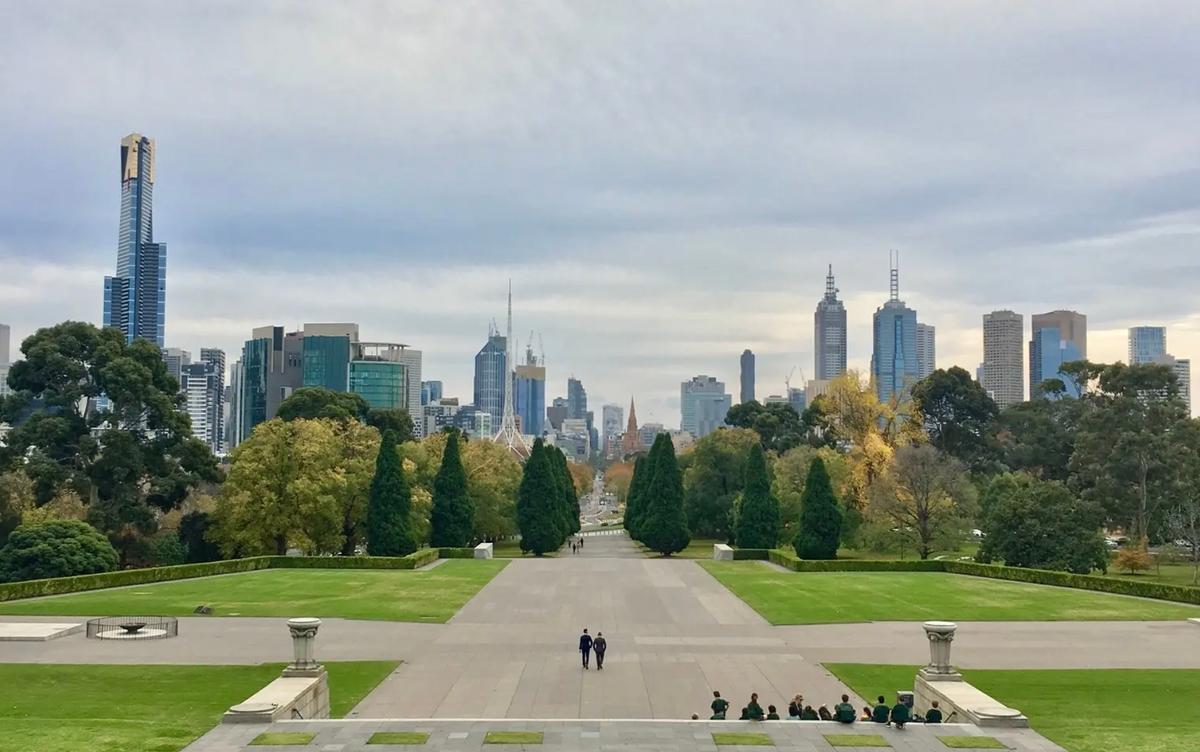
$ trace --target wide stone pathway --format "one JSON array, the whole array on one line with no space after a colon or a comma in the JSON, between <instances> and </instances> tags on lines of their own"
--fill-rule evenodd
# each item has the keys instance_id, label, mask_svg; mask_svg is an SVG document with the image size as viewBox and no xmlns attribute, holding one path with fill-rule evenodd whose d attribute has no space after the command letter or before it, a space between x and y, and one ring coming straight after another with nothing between
<instances>
[{"instance_id":1,"label":"wide stone pathway","mask_svg":"<svg viewBox=\"0 0 1200 752\"><path fill-rule=\"evenodd\" d=\"M868 723L857 723L850 727L830 722L728 722L612 721L435 721L290 721L265 726L221 725L187 748L187 752L250 752L263 747L247 746L262 731L280 732L307 731L316 735L307 746L274 747L281 750L319 750L323 752L368 752L391 749L431 750L461 752L507 748L483 743L489 731L541 731L543 743L520 748L545 752L712 752L750 747L716 747L712 732L766 733L779 752L832 752L846 747L832 747L824 735L877 734L896 752L945 752L948 748L938 736L991 736L1015 752L1063 752L1062 748L1028 729L985 731L970 725L908 726L903 731ZM366 744L372 733L401 731L429 733L429 740L422 746L391 747Z\"/></svg>"}]
</instances>

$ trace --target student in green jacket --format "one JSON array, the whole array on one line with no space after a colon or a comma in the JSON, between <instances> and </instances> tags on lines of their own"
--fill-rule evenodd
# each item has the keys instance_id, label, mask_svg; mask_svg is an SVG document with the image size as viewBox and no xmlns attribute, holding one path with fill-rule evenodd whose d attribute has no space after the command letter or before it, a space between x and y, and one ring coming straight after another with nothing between
<instances>
[{"instance_id":1,"label":"student in green jacket","mask_svg":"<svg viewBox=\"0 0 1200 752\"><path fill-rule=\"evenodd\" d=\"M834 720L846 724L851 724L855 722L857 714L853 706L849 702L849 696L844 693L841 697L842 701L835 706L833 714Z\"/></svg>"},{"instance_id":2,"label":"student in green jacket","mask_svg":"<svg viewBox=\"0 0 1200 752\"><path fill-rule=\"evenodd\" d=\"M757 693L752 693L750 701L746 707L746 714L750 720L761 721L764 719L764 713L762 708L758 701L758 697Z\"/></svg>"},{"instance_id":3,"label":"student in green jacket","mask_svg":"<svg viewBox=\"0 0 1200 752\"><path fill-rule=\"evenodd\" d=\"M719 691L713 692L714 699L710 706L713 712L712 720L725 720L727 710L730 704L721 697Z\"/></svg>"},{"instance_id":4,"label":"student in green jacket","mask_svg":"<svg viewBox=\"0 0 1200 752\"><path fill-rule=\"evenodd\" d=\"M779 715L774 705L769 705L766 720L781 720Z\"/></svg>"},{"instance_id":5,"label":"student in green jacket","mask_svg":"<svg viewBox=\"0 0 1200 752\"><path fill-rule=\"evenodd\" d=\"M877 702L872 711L872 722L884 724L888 723L890 712L890 708L886 703L885 697L881 695L877 698Z\"/></svg>"},{"instance_id":6,"label":"student in green jacket","mask_svg":"<svg viewBox=\"0 0 1200 752\"><path fill-rule=\"evenodd\" d=\"M938 724L942 723L943 717L942 711L940 710L938 701L934 700L931 704L931 708L927 712L925 716L925 724Z\"/></svg>"},{"instance_id":7,"label":"student in green jacket","mask_svg":"<svg viewBox=\"0 0 1200 752\"><path fill-rule=\"evenodd\" d=\"M819 716L816 710L815 711L811 705L806 705L803 710L800 719L804 721L819 720Z\"/></svg>"},{"instance_id":8,"label":"student in green jacket","mask_svg":"<svg viewBox=\"0 0 1200 752\"><path fill-rule=\"evenodd\" d=\"M911 715L911 711L908 705L904 703L898 695L896 704L891 708L890 721L897 729L903 729L905 725L910 719Z\"/></svg>"}]
</instances>

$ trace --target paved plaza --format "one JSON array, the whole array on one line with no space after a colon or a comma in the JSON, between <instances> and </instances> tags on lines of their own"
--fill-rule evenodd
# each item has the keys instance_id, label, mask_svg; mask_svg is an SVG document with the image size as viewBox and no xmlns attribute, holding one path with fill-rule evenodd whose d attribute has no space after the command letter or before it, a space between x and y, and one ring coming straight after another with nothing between
<instances>
[{"instance_id":1,"label":"paved plaza","mask_svg":"<svg viewBox=\"0 0 1200 752\"><path fill-rule=\"evenodd\" d=\"M895 622L773 627L693 561L645 557L624 534L588 535L582 553L513 561L445 625L325 619L317 640L317 656L324 661L397 659L404 663L361 702L344 722L321 727L321 734L339 737L325 749L359 749L365 719L650 719L674 721L707 714L712 691L719 689L737 710L752 692L781 707L798 692L814 705L835 703L846 688L820 665L823 661L925 664L929 648L920 624ZM962 622L954 646L954 663L969 668L1200 668L1200 628L1184 622ZM283 618L183 617L178 638L129 644L104 643L74 635L47 642L0 642L0 661L62 663L188 663L211 664L284 662L292 649ZM710 749L692 735L705 730L687 723L622 727L630 745L613 747L602 740L561 748L598 749ZM604 672L581 670L575 641L583 627L604 633L610 646ZM809 731L790 730L776 742L783 749L826 750ZM195 750L242 749L230 730L219 726ZM426 724L419 727L445 733L433 748L476 749L479 740L449 736L448 726ZM48 617L2 617L7 622L76 622L86 614ZM1032 733L1017 749L1057 749ZM580 723L557 730L594 728ZM876 689L889 695L900 686ZM851 693L856 708L865 704Z\"/></svg>"}]
</instances>

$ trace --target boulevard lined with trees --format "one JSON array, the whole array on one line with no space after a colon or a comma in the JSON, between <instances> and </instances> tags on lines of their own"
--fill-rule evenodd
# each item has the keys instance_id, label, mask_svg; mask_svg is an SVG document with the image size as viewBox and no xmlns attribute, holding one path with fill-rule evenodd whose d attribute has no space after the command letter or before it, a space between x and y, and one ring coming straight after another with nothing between
<instances>
[{"instance_id":1,"label":"boulevard lined with trees","mask_svg":"<svg viewBox=\"0 0 1200 752\"><path fill-rule=\"evenodd\" d=\"M693 540L726 541L742 549L792 548L804 560L854 556L973 556L983 562L1084 573L1113 567L1137 573L1150 565L1149 547L1173 550L1200 572L1200 423L1188 416L1172 371L1159 365L1096 364L1079 360L1039 387L1048 396L1001 410L963 368L940 370L913 386L910 399L879 402L871 385L853 370L836 379L801 415L788 406L745 403L728 411L727 425L677 455L669 435L659 435L650 450L609 465L605 485L624 505L624 524L633 538L663 556L683 552ZM579 530L579 496L590 490L591 472L539 440L523 463L503 446L448 431L417 441L405 412L372 410L360 396L316 388L298 390L234 452L224 474L206 445L192 437L180 396L156 346L87 324L67 322L28 337L8 379L14 393L0 405L0 416L12 426L0 451L0 547L0 577L11 579L42 571L66 574L297 551L312 555L406 555L424 546L456 548L519 537L521 550L539 557L554 551ZM79 557L58 557L53 563L30 561L31 541L70 538L62 521L97 530ZM1108 549L1119 535L1125 544L1111 563ZM1067 382L1081 397L1066 398Z\"/></svg>"}]
</instances>

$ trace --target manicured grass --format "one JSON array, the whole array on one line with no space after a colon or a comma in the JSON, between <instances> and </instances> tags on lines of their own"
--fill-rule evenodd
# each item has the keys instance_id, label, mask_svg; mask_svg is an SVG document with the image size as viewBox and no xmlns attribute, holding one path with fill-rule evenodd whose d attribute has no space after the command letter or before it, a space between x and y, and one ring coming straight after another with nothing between
<instances>
[{"instance_id":1,"label":"manicured grass","mask_svg":"<svg viewBox=\"0 0 1200 752\"><path fill-rule=\"evenodd\" d=\"M891 746L881 735L873 734L827 734L823 737L832 747L872 748L890 748Z\"/></svg>"},{"instance_id":2,"label":"manicured grass","mask_svg":"<svg viewBox=\"0 0 1200 752\"><path fill-rule=\"evenodd\" d=\"M1144 582L1155 582L1167 584L1190 586L1197 585L1193 580L1194 571L1191 564L1167 563L1169 564L1157 564L1146 571L1135 575L1131 575L1117 569L1111 564L1108 572L1105 576L1122 579Z\"/></svg>"},{"instance_id":3,"label":"manicured grass","mask_svg":"<svg viewBox=\"0 0 1200 752\"><path fill-rule=\"evenodd\" d=\"M513 539L495 542L493 546L493 556L500 559L523 558L537 558L534 554L523 552L520 547L520 540ZM562 549L557 552L551 552L544 554L542 558L555 557L560 553Z\"/></svg>"},{"instance_id":4,"label":"manicured grass","mask_svg":"<svg viewBox=\"0 0 1200 752\"><path fill-rule=\"evenodd\" d=\"M762 733L728 732L712 732L713 744L720 746L774 746L774 742L768 734Z\"/></svg>"},{"instance_id":5,"label":"manicured grass","mask_svg":"<svg viewBox=\"0 0 1200 752\"><path fill-rule=\"evenodd\" d=\"M258 735L250 742L250 746L301 746L309 744L316 735L311 732L265 732Z\"/></svg>"},{"instance_id":6,"label":"manicured grass","mask_svg":"<svg viewBox=\"0 0 1200 752\"><path fill-rule=\"evenodd\" d=\"M199 604L209 604L216 616L307 616L443 623L451 617L506 565L503 561L449 559L433 569L419 571L339 569L274 569L132 587L101 590L47 598L0 602L0 613L31 615L80 615L99 616L129 614L191 615Z\"/></svg>"},{"instance_id":7,"label":"manicured grass","mask_svg":"<svg viewBox=\"0 0 1200 752\"><path fill-rule=\"evenodd\" d=\"M1189 701L1200 696L1200 669L985 670L963 669L965 679L1001 702L1027 714L1034 729L1071 752L1173 752L1194 748L1197 732L1194 719L1186 712ZM911 686L917 666L850 664L825 664L826 668L862 696L869 697Z\"/></svg>"},{"instance_id":8,"label":"manicured grass","mask_svg":"<svg viewBox=\"0 0 1200 752\"><path fill-rule=\"evenodd\" d=\"M781 572L756 561L728 562L706 561L699 564L772 624L805 624L874 621L919 621L931 619L969 621L1169 620L1200 616L1200 607L1080 590L934 572L846 572L810 573Z\"/></svg>"},{"instance_id":9,"label":"manicured grass","mask_svg":"<svg viewBox=\"0 0 1200 752\"><path fill-rule=\"evenodd\" d=\"M1008 749L1007 746L995 738L987 736L940 736L938 738L941 743L948 748L955 749Z\"/></svg>"},{"instance_id":10,"label":"manicured grass","mask_svg":"<svg viewBox=\"0 0 1200 752\"><path fill-rule=\"evenodd\" d=\"M485 737L484 744L490 744L513 745L539 745L543 743L543 732L517 731L488 731Z\"/></svg>"},{"instance_id":11,"label":"manicured grass","mask_svg":"<svg viewBox=\"0 0 1200 752\"><path fill-rule=\"evenodd\" d=\"M422 732L376 732L371 736L367 742L368 745L422 745L426 744L429 738L430 734Z\"/></svg>"},{"instance_id":12,"label":"manicured grass","mask_svg":"<svg viewBox=\"0 0 1200 752\"><path fill-rule=\"evenodd\" d=\"M0 664L0 752L73 752L84 749L94 752L177 752L217 723L225 709L244 700L278 676L284 664L237 666L16 664ZM341 662L326 664L333 702L331 714L338 718L357 703L396 666L396 662Z\"/></svg>"}]
</instances>

